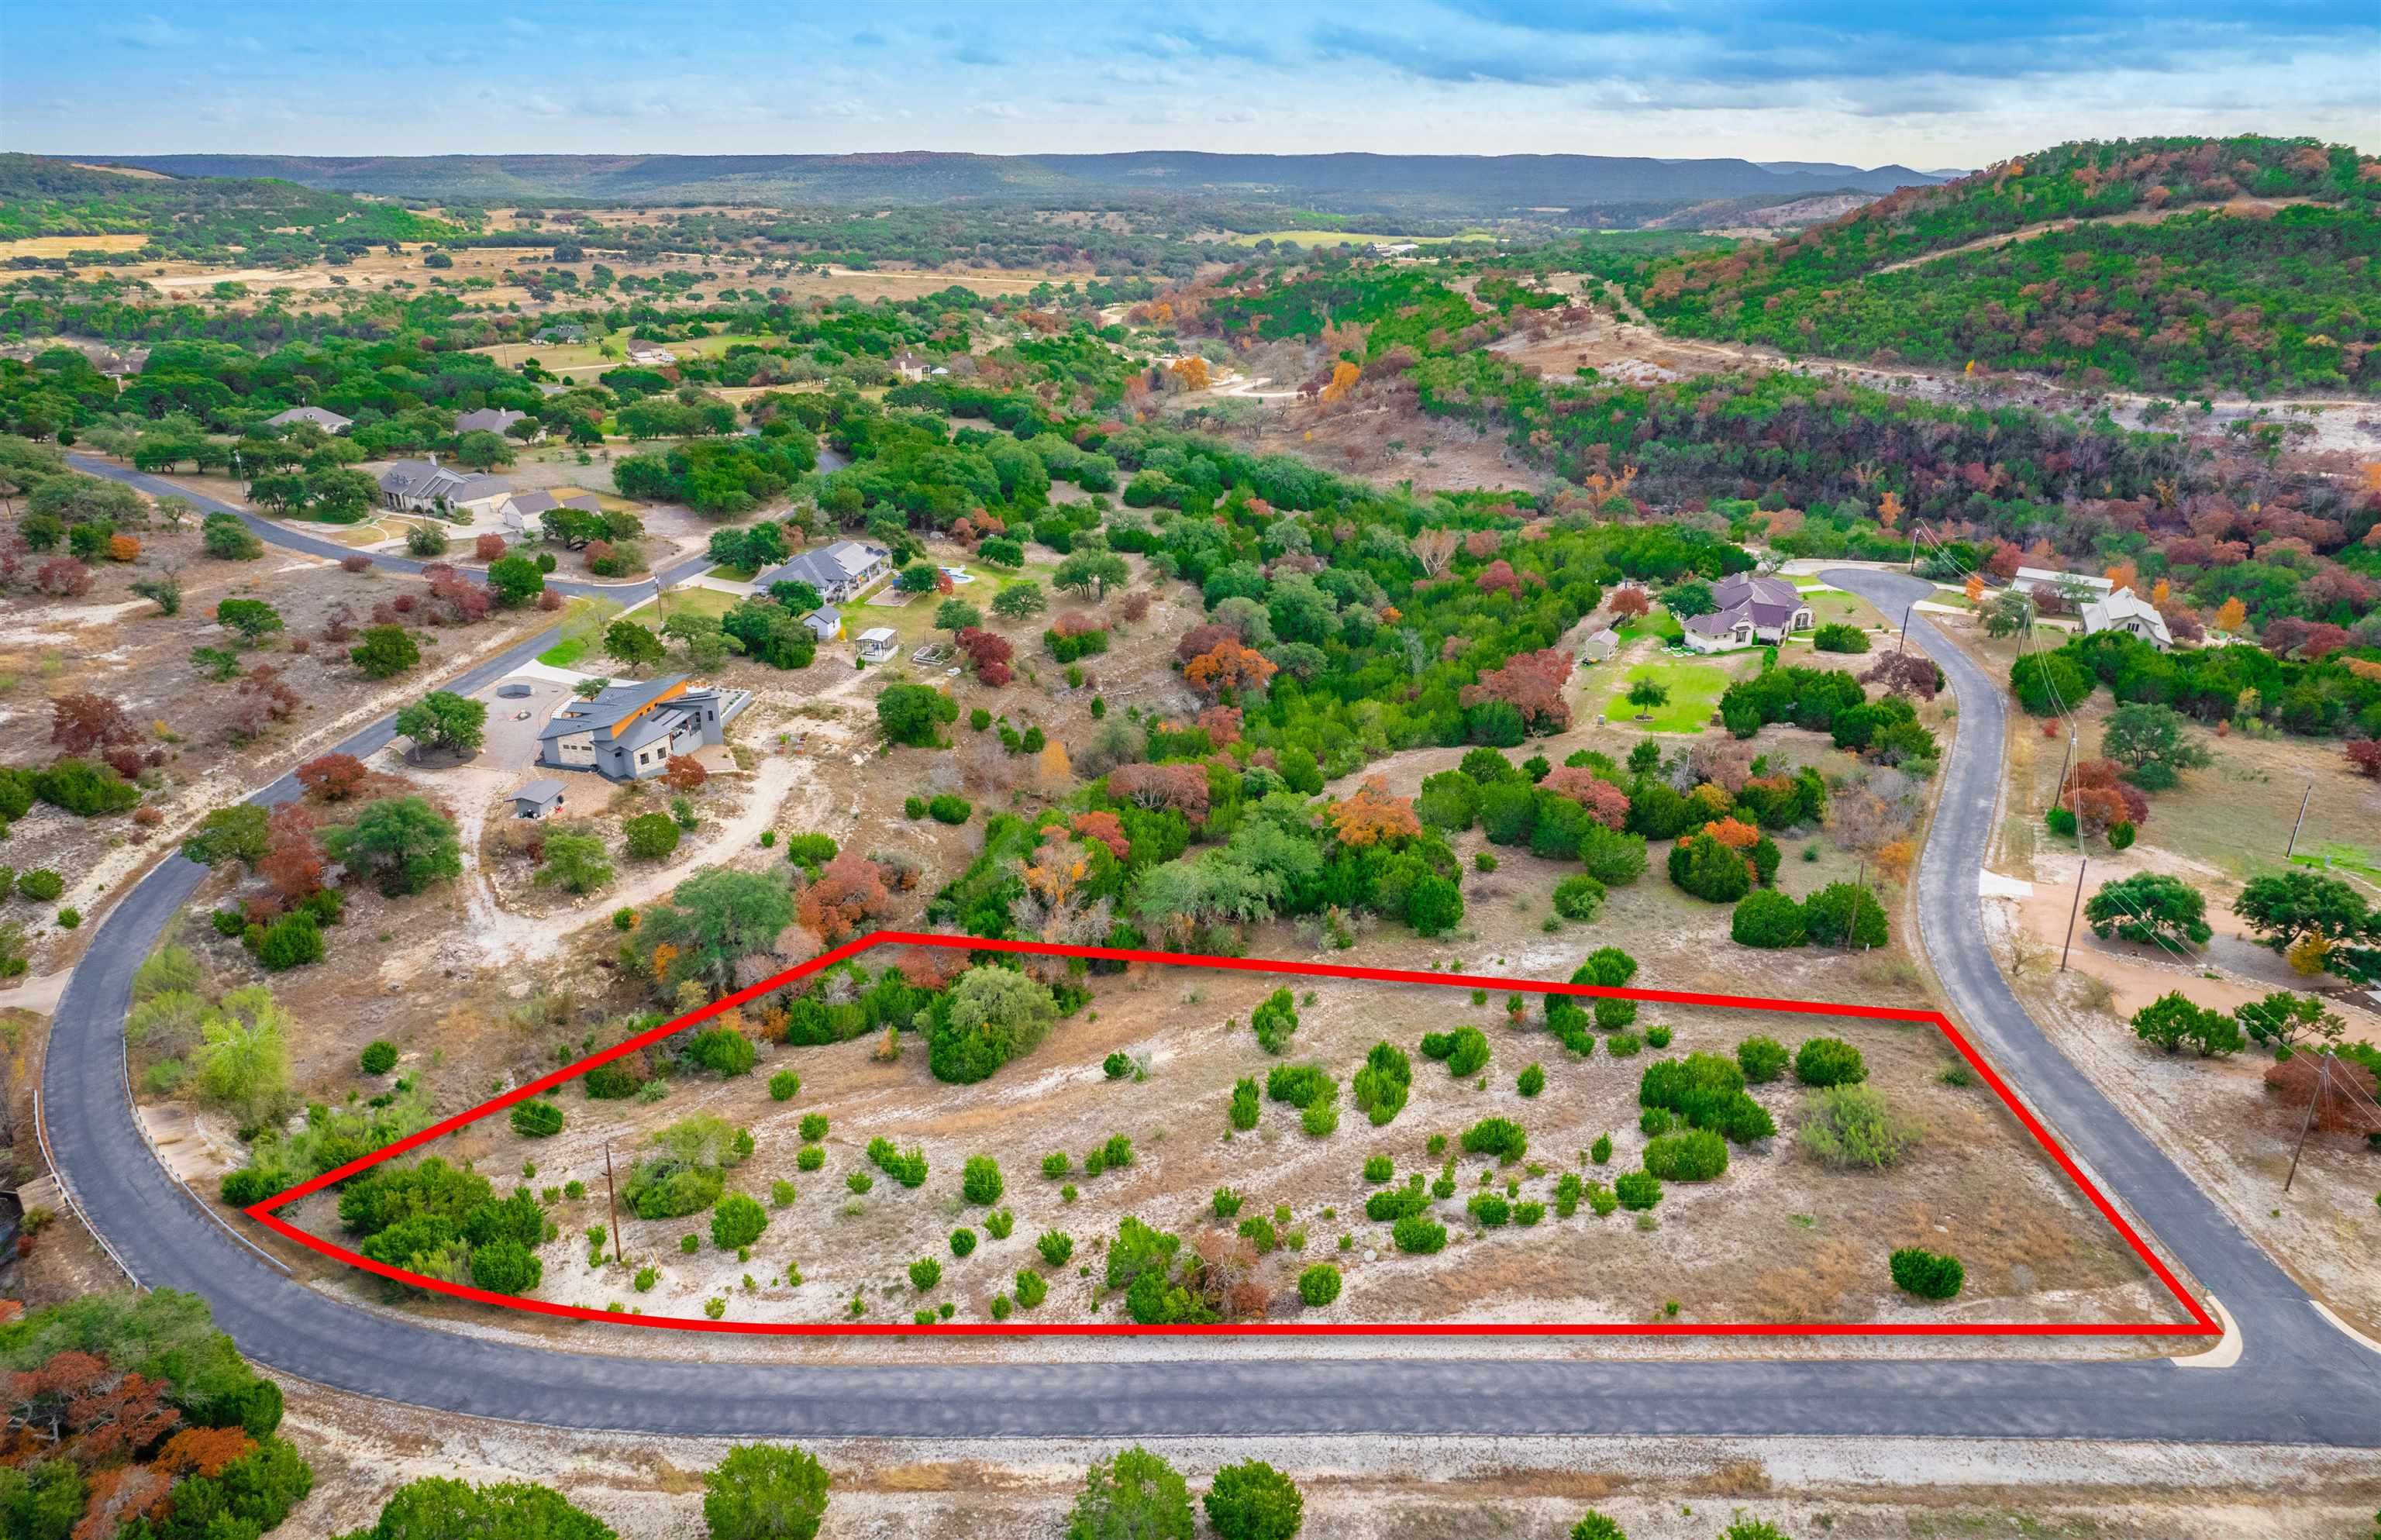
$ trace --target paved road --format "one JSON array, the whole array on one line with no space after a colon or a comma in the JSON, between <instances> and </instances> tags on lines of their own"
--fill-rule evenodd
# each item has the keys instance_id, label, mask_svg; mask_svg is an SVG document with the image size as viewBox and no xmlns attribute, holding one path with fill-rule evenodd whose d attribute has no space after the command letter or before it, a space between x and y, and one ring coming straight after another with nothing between
<instances>
[{"instance_id":1,"label":"paved road","mask_svg":"<svg viewBox=\"0 0 2381 1540\"><path fill-rule=\"evenodd\" d=\"M177 495L192 503L202 513L231 513L268 544L337 561L359 553L352 548L264 518L245 507L224 502L102 457L69 453L67 459L76 470L132 486L154 496ZM707 556L699 553L677 562L648 580L626 583L609 583L549 578L547 586L569 597L603 598L629 605L654 593L659 585L678 582L713 566ZM368 553L378 566L395 571L418 575L428 563L421 560L389 554ZM454 563L458 566L474 565L466 560Z\"/></svg>"},{"instance_id":2,"label":"paved road","mask_svg":"<svg viewBox=\"0 0 2381 1540\"><path fill-rule=\"evenodd\" d=\"M107 915L57 1009L43 1087L58 1166L96 1228L145 1283L201 1292L247 1355L274 1368L336 1387L432 1409L573 1427L670 1435L1003 1436L1376 1434L1670 1434L2100 1437L2381 1446L2381 1362L2320 1321L2302 1296L2066 1062L2002 987L1980 940L1976 884L1995 799L2004 724L1996 688L1921 619L1910 634L1945 665L1963 709L1943 805L1921 870L1925 938L1962 1017L2077 1150L2241 1320L2246 1348L2232 1369L2183 1370L2164 1360L2066 1363L1979 1361L1701 1363L1444 1359L1358 1358L941 1366L898 1362L923 1351L888 1344L884 1365L812 1367L753 1363L724 1337L704 1364L518 1348L372 1315L284 1277L199 1211L149 1154L130 1113L119 1043L133 971L202 874L177 856L154 870ZM1844 572L1830 579L1894 608L1920 585L1891 574ZM475 670L467 684L490 681L548 642L539 637ZM388 739L386 720L343 746L360 754ZM593 1351L611 1345L605 1328L588 1326L575 1340ZM268 801L296 794L287 778L260 795Z\"/></svg>"}]
</instances>

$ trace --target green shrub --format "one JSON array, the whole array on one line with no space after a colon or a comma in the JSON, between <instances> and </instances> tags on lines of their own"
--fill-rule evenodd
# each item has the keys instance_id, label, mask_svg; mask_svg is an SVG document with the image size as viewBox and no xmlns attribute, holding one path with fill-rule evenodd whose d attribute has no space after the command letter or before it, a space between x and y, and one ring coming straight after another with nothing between
<instances>
[{"instance_id":1,"label":"green shrub","mask_svg":"<svg viewBox=\"0 0 2381 1540\"><path fill-rule=\"evenodd\" d=\"M1394 1164L1391 1158L1385 1155L1376 1155L1367 1158L1363 1169L1363 1177L1366 1181L1377 1183L1388 1180L1394 1173Z\"/></svg>"},{"instance_id":2,"label":"green shrub","mask_svg":"<svg viewBox=\"0 0 2381 1540\"><path fill-rule=\"evenodd\" d=\"M1896 1164L1920 1139L1919 1130L1896 1114L1880 1093L1868 1085L1850 1084L1822 1088L1812 1096L1798 1134L1802 1146L1824 1163L1837 1167L1884 1169Z\"/></svg>"},{"instance_id":3,"label":"green shrub","mask_svg":"<svg viewBox=\"0 0 2381 1540\"><path fill-rule=\"evenodd\" d=\"M721 1197L713 1211L710 1228L713 1244L722 1250L739 1250L752 1245L767 1227L767 1215L762 1204L748 1194L732 1192Z\"/></svg>"},{"instance_id":4,"label":"green shrub","mask_svg":"<svg viewBox=\"0 0 2381 1540\"><path fill-rule=\"evenodd\" d=\"M1581 873L1570 874L1558 881L1553 891L1552 901L1555 911L1564 919L1583 923L1593 920L1606 898L1606 889L1604 883L1592 874Z\"/></svg>"},{"instance_id":5,"label":"green shrub","mask_svg":"<svg viewBox=\"0 0 2381 1540\"><path fill-rule=\"evenodd\" d=\"M1709 833L1698 833L1675 844L1668 857L1668 874L1673 884L1691 895L1714 903L1733 903L1746 896L1753 886L1753 874L1742 853L1721 843Z\"/></svg>"},{"instance_id":6,"label":"green shrub","mask_svg":"<svg viewBox=\"0 0 2381 1540\"><path fill-rule=\"evenodd\" d=\"M265 930L257 948L258 961L268 971L277 972L319 961L326 955L326 947L314 917L301 909L283 916Z\"/></svg>"},{"instance_id":7,"label":"green shrub","mask_svg":"<svg viewBox=\"0 0 2381 1540\"><path fill-rule=\"evenodd\" d=\"M1944 1301L1957 1296L1964 1282L1964 1269L1957 1258L1915 1248L1895 1250L1889 1257L1889 1271L1894 1286L1924 1300Z\"/></svg>"},{"instance_id":8,"label":"green shrub","mask_svg":"<svg viewBox=\"0 0 2381 1540\"><path fill-rule=\"evenodd\" d=\"M1728 1160L1728 1142L1718 1134L1706 1130L1696 1129L1651 1140L1643 1154L1644 1168L1663 1179L1692 1182L1714 1179L1726 1172Z\"/></svg>"},{"instance_id":9,"label":"green shrub","mask_svg":"<svg viewBox=\"0 0 2381 1540\"><path fill-rule=\"evenodd\" d=\"M822 1146L815 1144L803 1145L797 1153L797 1168L807 1172L822 1169L824 1163L825 1154Z\"/></svg>"},{"instance_id":10,"label":"green shrub","mask_svg":"<svg viewBox=\"0 0 2381 1540\"><path fill-rule=\"evenodd\" d=\"M1564 1172L1557 1179L1555 1190L1556 1209L1558 1216L1568 1218L1574 1215L1584 1191L1582 1179L1576 1172Z\"/></svg>"},{"instance_id":11,"label":"green shrub","mask_svg":"<svg viewBox=\"0 0 2381 1540\"><path fill-rule=\"evenodd\" d=\"M731 1027L716 1027L699 1032L687 1045L686 1053L689 1059L698 1066L725 1077L735 1077L749 1073L757 1060L757 1049L741 1033Z\"/></svg>"},{"instance_id":12,"label":"green shrub","mask_svg":"<svg viewBox=\"0 0 2381 1540\"><path fill-rule=\"evenodd\" d=\"M1071 1257L1074 1246L1071 1237L1064 1232L1050 1230L1043 1233L1036 1241L1037 1251L1048 1266L1055 1268L1063 1266Z\"/></svg>"},{"instance_id":13,"label":"green shrub","mask_svg":"<svg viewBox=\"0 0 2381 1540\"><path fill-rule=\"evenodd\" d=\"M1290 992L1285 988L1277 990L1256 1007L1252 1014L1251 1025L1262 1047L1269 1054L1279 1055L1300 1024Z\"/></svg>"},{"instance_id":14,"label":"green shrub","mask_svg":"<svg viewBox=\"0 0 2381 1540\"><path fill-rule=\"evenodd\" d=\"M971 803L959 796L945 793L932 798L926 804L926 812L936 821L950 826L967 823L973 811Z\"/></svg>"},{"instance_id":15,"label":"green shrub","mask_svg":"<svg viewBox=\"0 0 2381 1540\"><path fill-rule=\"evenodd\" d=\"M1041 1166L1042 1174L1048 1179L1055 1179L1066 1176L1072 1168L1072 1157L1064 1152L1051 1152L1044 1156Z\"/></svg>"},{"instance_id":16,"label":"green shrub","mask_svg":"<svg viewBox=\"0 0 2381 1540\"><path fill-rule=\"evenodd\" d=\"M1886 915L1874 895L1862 886L1840 882L1826 886L1803 903L1802 913L1808 943L1820 947L1851 946L1866 950L1886 945L1888 935Z\"/></svg>"},{"instance_id":17,"label":"green shrub","mask_svg":"<svg viewBox=\"0 0 2381 1540\"><path fill-rule=\"evenodd\" d=\"M781 1102L791 1100L800 1090L800 1081L798 1074L790 1070L781 1070L773 1074L768 1082L768 1091L772 1101Z\"/></svg>"},{"instance_id":18,"label":"green shrub","mask_svg":"<svg viewBox=\"0 0 2381 1540\"><path fill-rule=\"evenodd\" d=\"M1006 1240L1012 1232L1014 1225L1014 1215L1009 1209L1004 1208L989 1213L983 1220L986 1229L995 1240Z\"/></svg>"},{"instance_id":19,"label":"green shrub","mask_svg":"<svg viewBox=\"0 0 2381 1540\"><path fill-rule=\"evenodd\" d=\"M920 796L912 795L906 798L903 805L904 816L912 821L927 817L928 806L927 800Z\"/></svg>"},{"instance_id":20,"label":"green shrub","mask_svg":"<svg viewBox=\"0 0 2381 1540\"><path fill-rule=\"evenodd\" d=\"M1016 1298L1020 1308L1037 1308L1047 1297L1048 1283L1039 1275L1028 1270L1020 1270L1016 1276Z\"/></svg>"},{"instance_id":21,"label":"green shrub","mask_svg":"<svg viewBox=\"0 0 2381 1540\"><path fill-rule=\"evenodd\" d=\"M361 1052L359 1062L362 1073L374 1076L385 1074L397 1065L399 1052L395 1045L385 1040L375 1040L367 1045Z\"/></svg>"},{"instance_id":22,"label":"green shrub","mask_svg":"<svg viewBox=\"0 0 2381 1540\"><path fill-rule=\"evenodd\" d=\"M1392 1229L1392 1241L1399 1252L1413 1254L1433 1254L1444 1249L1447 1238L1446 1228L1421 1214L1411 1214L1396 1220Z\"/></svg>"},{"instance_id":23,"label":"green shrub","mask_svg":"<svg viewBox=\"0 0 2381 1540\"><path fill-rule=\"evenodd\" d=\"M971 1204L988 1206L997 1202L1004 1192L1005 1183L996 1163L991 1156L970 1156L963 1165L962 1195Z\"/></svg>"},{"instance_id":24,"label":"green shrub","mask_svg":"<svg viewBox=\"0 0 2381 1540\"><path fill-rule=\"evenodd\" d=\"M1467 1153L1494 1155L1501 1166L1520 1160L1527 1153L1528 1142L1526 1132L1520 1125L1503 1118L1489 1118L1475 1124L1461 1136L1461 1146Z\"/></svg>"},{"instance_id":25,"label":"green shrub","mask_svg":"<svg viewBox=\"0 0 2381 1540\"><path fill-rule=\"evenodd\" d=\"M1302 1524L1302 1497L1296 1485L1284 1473L1260 1461L1219 1468L1203 1500L1204 1512L1218 1540L1293 1540Z\"/></svg>"},{"instance_id":26,"label":"green shrub","mask_svg":"<svg viewBox=\"0 0 2381 1540\"><path fill-rule=\"evenodd\" d=\"M1520 1094L1526 1098L1533 1098L1542 1093L1545 1082L1545 1076L1542 1067L1534 1062L1522 1069L1517 1079L1517 1089Z\"/></svg>"},{"instance_id":27,"label":"green shrub","mask_svg":"<svg viewBox=\"0 0 2381 1540\"><path fill-rule=\"evenodd\" d=\"M1659 1179L1651 1171L1635 1171L1623 1174L1615 1179L1613 1190L1620 1206L1636 1213L1650 1210L1661 1201L1662 1192Z\"/></svg>"},{"instance_id":28,"label":"green shrub","mask_svg":"<svg viewBox=\"0 0 2381 1540\"><path fill-rule=\"evenodd\" d=\"M1474 1220L1484 1228L1496 1228L1504 1226L1509 1217L1510 1210L1507 1199L1493 1193L1480 1192L1471 1196L1467 1204L1467 1210Z\"/></svg>"},{"instance_id":29,"label":"green shrub","mask_svg":"<svg viewBox=\"0 0 2381 1540\"><path fill-rule=\"evenodd\" d=\"M1615 1191L1597 1182L1592 1182L1587 1185L1586 1197L1593 1214L1599 1217L1606 1217L1619 1206L1619 1200Z\"/></svg>"},{"instance_id":30,"label":"green shrub","mask_svg":"<svg viewBox=\"0 0 2381 1540\"><path fill-rule=\"evenodd\" d=\"M1424 1057L1445 1062L1451 1076L1458 1079L1467 1079L1476 1074L1486 1066L1490 1057L1489 1045L1484 1034L1476 1027L1466 1026L1450 1033L1425 1033L1419 1046Z\"/></svg>"},{"instance_id":31,"label":"green shrub","mask_svg":"<svg viewBox=\"0 0 2381 1540\"><path fill-rule=\"evenodd\" d=\"M1243 1195L1227 1187L1219 1187L1215 1192L1212 1202L1214 1215L1220 1219L1230 1219L1238 1214L1244 1202Z\"/></svg>"},{"instance_id":32,"label":"green shrub","mask_svg":"<svg viewBox=\"0 0 2381 1540\"><path fill-rule=\"evenodd\" d=\"M566 1121L564 1110L553 1101L531 1099L517 1104L510 1109L509 1123L516 1132L528 1138L546 1138L560 1132Z\"/></svg>"},{"instance_id":33,"label":"green shrub","mask_svg":"<svg viewBox=\"0 0 2381 1540\"><path fill-rule=\"evenodd\" d=\"M1801 906L1789 897L1774 889L1761 888L1747 895L1733 911L1730 937L1740 945L1767 949L1795 948L1806 943L1806 930Z\"/></svg>"},{"instance_id":34,"label":"green shrub","mask_svg":"<svg viewBox=\"0 0 2381 1540\"><path fill-rule=\"evenodd\" d=\"M802 1117L799 1125L799 1135L806 1143L816 1143L824 1139L829 1131L830 1123L827 1116L818 1113L809 1113Z\"/></svg>"},{"instance_id":35,"label":"green shrub","mask_svg":"<svg viewBox=\"0 0 2381 1540\"><path fill-rule=\"evenodd\" d=\"M937 1260L930 1257L919 1259L909 1265L908 1275L917 1292L922 1294L931 1290L939 1283L942 1274L941 1265Z\"/></svg>"},{"instance_id":36,"label":"green shrub","mask_svg":"<svg viewBox=\"0 0 2381 1540\"><path fill-rule=\"evenodd\" d=\"M1778 1042L1765 1036L1753 1036L1738 1045L1737 1058L1745 1082L1749 1083L1771 1083L1779 1078L1789 1059L1788 1051Z\"/></svg>"},{"instance_id":37,"label":"green shrub","mask_svg":"<svg viewBox=\"0 0 2381 1540\"><path fill-rule=\"evenodd\" d=\"M1626 1534L1616 1522L1598 1512L1588 1510L1569 1533L1569 1540L1627 1540Z\"/></svg>"},{"instance_id":38,"label":"green shrub","mask_svg":"<svg viewBox=\"0 0 2381 1540\"><path fill-rule=\"evenodd\" d=\"M683 834L675 822L665 814L653 812L628 819L622 827L628 855L639 860L653 862L664 861L676 850Z\"/></svg>"},{"instance_id":39,"label":"green shrub","mask_svg":"<svg viewBox=\"0 0 2381 1540\"><path fill-rule=\"evenodd\" d=\"M1673 1116L1667 1108L1657 1106L1648 1106L1641 1112L1640 1126L1641 1131L1650 1138L1667 1134L1673 1124Z\"/></svg>"},{"instance_id":40,"label":"green shrub","mask_svg":"<svg viewBox=\"0 0 2381 1540\"><path fill-rule=\"evenodd\" d=\"M954 1228L948 1237L950 1248L955 1256L964 1257L971 1253L976 1246L978 1238L974 1230L967 1228Z\"/></svg>"},{"instance_id":41,"label":"green shrub","mask_svg":"<svg viewBox=\"0 0 2381 1540\"><path fill-rule=\"evenodd\" d=\"M1329 1305L1338 1297L1342 1288L1342 1278L1338 1268L1327 1264L1315 1264L1299 1273L1297 1286L1301 1301L1312 1309Z\"/></svg>"},{"instance_id":42,"label":"green shrub","mask_svg":"<svg viewBox=\"0 0 2381 1540\"><path fill-rule=\"evenodd\" d=\"M1822 1087L1856 1083L1867 1078L1864 1063L1858 1049L1838 1038L1815 1037L1805 1041L1795 1053L1794 1069L1797 1080L1803 1085Z\"/></svg>"},{"instance_id":43,"label":"green shrub","mask_svg":"<svg viewBox=\"0 0 2381 1540\"><path fill-rule=\"evenodd\" d=\"M1105 1077L1112 1080L1126 1078L1133 1072L1134 1065L1130 1057L1120 1050L1107 1055L1103 1062L1103 1070Z\"/></svg>"},{"instance_id":44,"label":"green shrub","mask_svg":"<svg viewBox=\"0 0 2381 1540\"><path fill-rule=\"evenodd\" d=\"M1252 1215L1241 1220L1237 1228L1237 1233L1250 1241L1259 1256L1269 1254L1279 1245L1278 1232L1269 1217L1260 1215Z\"/></svg>"},{"instance_id":45,"label":"green shrub","mask_svg":"<svg viewBox=\"0 0 2381 1540\"><path fill-rule=\"evenodd\" d=\"M1260 1116L1260 1090L1257 1081L1244 1078L1237 1082L1233 1092L1228 1117L1231 1128L1239 1131L1246 1131L1256 1128Z\"/></svg>"},{"instance_id":46,"label":"green shrub","mask_svg":"<svg viewBox=\"0 0 2381 1540\"><path fill-rule=\"evenodd\" d=\"M1364 1066L1358 1070L1351 1083L1355 1104L1375 1128L1392 1122L1408 1100L1410 1085L1410 1062L1404 1051L1382 1041L1370 1050Z\"/></svg>"}]
</instances>

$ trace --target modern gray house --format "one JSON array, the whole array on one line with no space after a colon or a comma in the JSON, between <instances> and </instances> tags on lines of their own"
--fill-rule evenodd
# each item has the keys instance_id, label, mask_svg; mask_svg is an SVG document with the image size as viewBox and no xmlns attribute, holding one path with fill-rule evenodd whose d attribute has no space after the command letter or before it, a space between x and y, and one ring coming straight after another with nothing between
<instances>
[{"instance_id":1,"label":"modern gray house","mask_svg":"<svg viewBox=\"0 0 2381 1540\"><path fill-rule=\"evenodd\" d=\"M817 550L801 553L782 565L757 575L753 586L763 594L776 581L796 581L810 584L828 605L849 602L888 575L892 570L889 549L871 543L843 539Z\"/></svg>"},{"instance_id":2,"label":"modern gray house","mask_svg":"<svg viewBox=\"0 0 2381 1540\"><path fill-rule=\"evenodd\" d=\"M724 742L726 727L751 703L750 691L690 686L686 676L671 676L648 682L609 686L592 699L565 703L540 734L539 765L592 771L613 780L639 780L662 775L670 757Z\"/></svg>"}]
</instances>

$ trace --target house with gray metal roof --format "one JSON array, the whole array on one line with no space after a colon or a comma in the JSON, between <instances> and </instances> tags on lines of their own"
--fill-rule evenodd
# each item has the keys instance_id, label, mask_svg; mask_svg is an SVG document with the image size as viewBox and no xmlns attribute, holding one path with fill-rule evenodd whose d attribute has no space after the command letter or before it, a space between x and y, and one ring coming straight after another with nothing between
<instances>
[{"instance_id":1,"label":"house with gray metal roof","mask_svg":"<svg viewBox=\"0 0 2381 1540\"><path fill-rule=\"evenodd\" d=\"M765 593L773 583L791 581L809 584L827 604L844 604L868 590L892 572L889 549L866 541L840 540L820 549L801 553L780 566L759 574L753 581L757 591Z\"/></svg>"},{"instance_id":2,"label":"house with gray metal roof","mask_svg":"<svg viewBox=\"0 0 2381 1540\"><path fill-rule=\"evenodd\" d=\"M509 795L517 816L535 820L550 817L565 804L567 788L562 781L549 777L543 777L531 781Z\"/></svg>"},{"instance_id":3,"label":"house with gray metal roof","mask_svg":"<svg viewBox=\"0 0 2381 1540\"><path fill-rule=\"evenodd\" d=\"M726 727L751 703L750 691L690 685L687 676L676 675L644 682L608 686L591 700L568 701L541 731L537 763L542 766L592 771L613 780L641 780L661 775L673 755L690 754L701 747L724 743Z\"/></svg>"}]
</instances>

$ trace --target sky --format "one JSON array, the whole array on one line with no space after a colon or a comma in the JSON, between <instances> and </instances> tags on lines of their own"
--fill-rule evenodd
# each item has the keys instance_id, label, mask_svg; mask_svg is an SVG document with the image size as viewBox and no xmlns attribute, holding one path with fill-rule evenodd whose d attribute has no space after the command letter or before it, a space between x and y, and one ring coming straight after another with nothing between
<instances>
[{"instance_id":1,"label":"sky","mask_svg":"<svg viewBox=\"0 0 2381 1540\"><path fill-rule=\"evenodd\" d=\"M519 153L825 153L918 150L1011 153L1178 149L1259 153L1569 153L1972 167L2070 139L2239 131L2308 135L2374 150L2381 139L2381 5L2375 0L1310 0L1309 4L1048 3L793 4L599 0L321 0L287 4L0 1L0 150L92 155L207 152L355 155Z\"/></svg>"}]
</instances>

